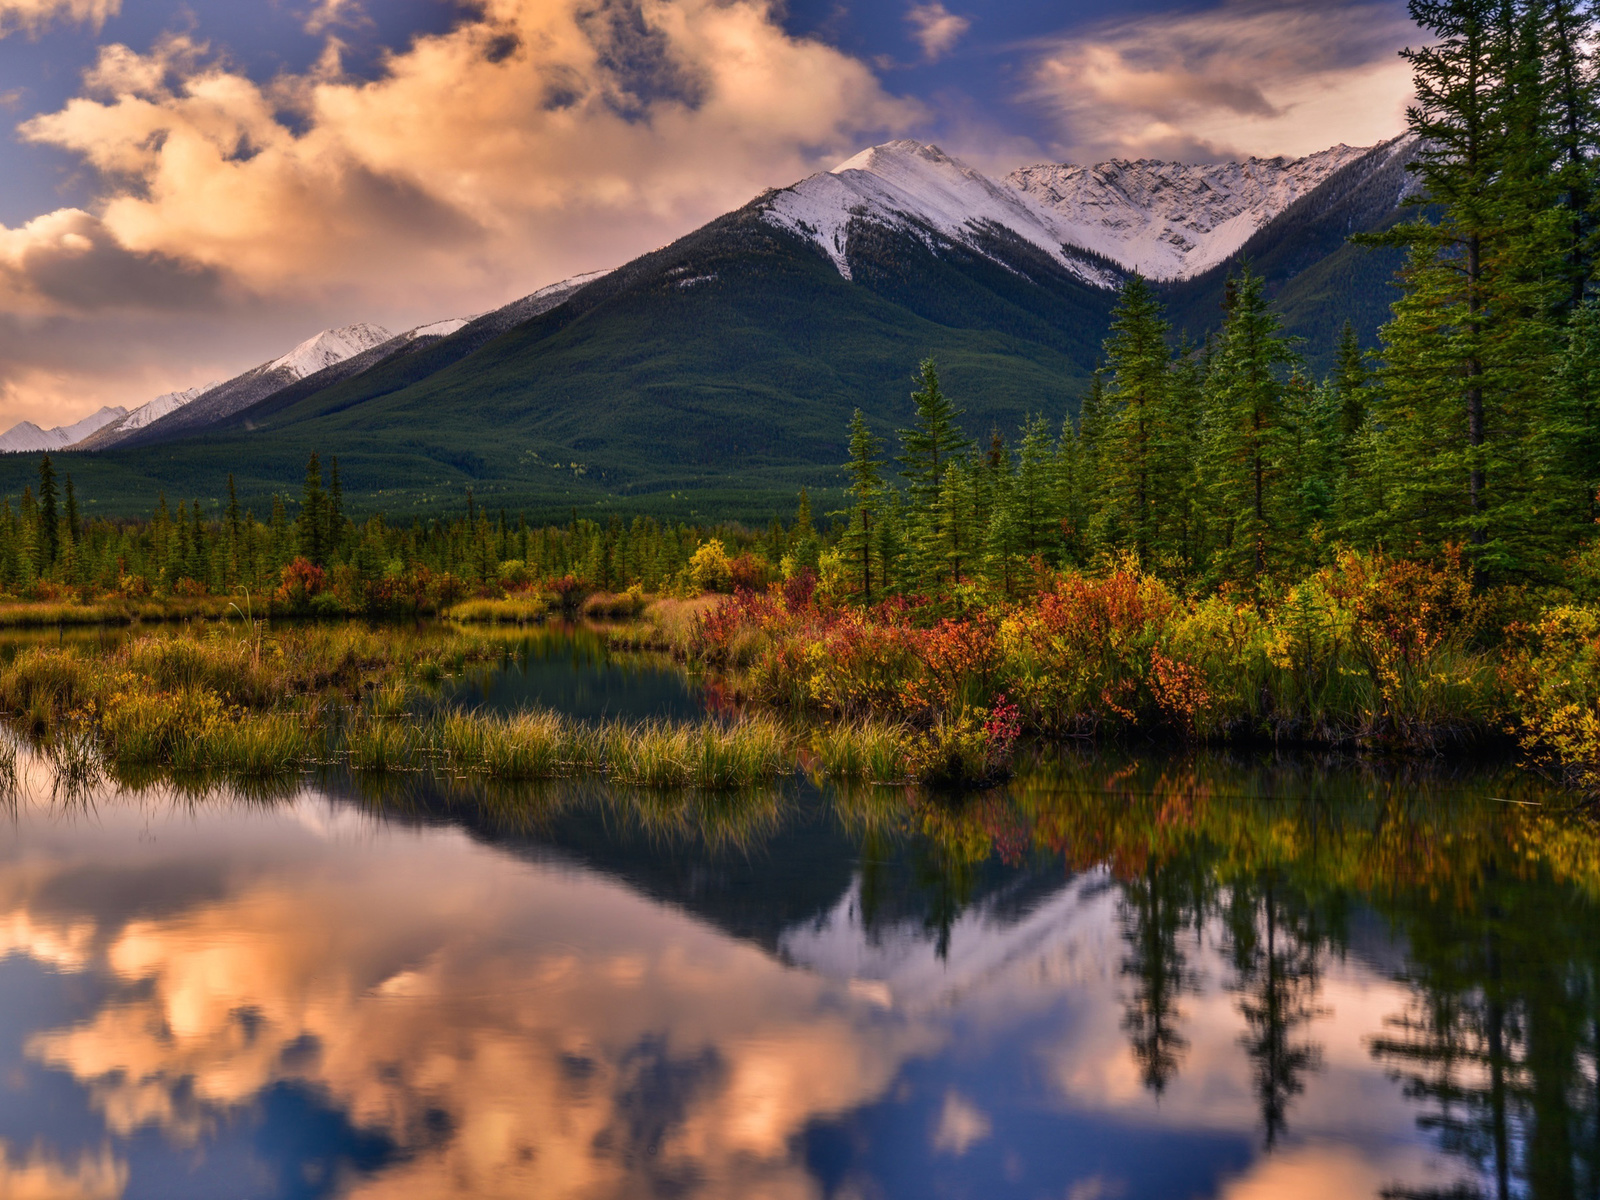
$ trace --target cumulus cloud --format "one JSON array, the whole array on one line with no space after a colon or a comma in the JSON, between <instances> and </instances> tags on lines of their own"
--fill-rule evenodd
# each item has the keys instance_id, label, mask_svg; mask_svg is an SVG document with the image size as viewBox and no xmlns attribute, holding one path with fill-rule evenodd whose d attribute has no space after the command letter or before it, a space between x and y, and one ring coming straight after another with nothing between
<instances>
[{"instance_id":1,"label":"cumulus cloud","mask_svg":"<svg viewBox=\"0 0 1600 1200\"><path fill-rule=\"evenodd\" d=\"M89 24L99 29L109 17L117 15L121 6L121 0L0 0L0 37L19 31L35 34L58 20Z\"/></svg>"},{"instance_id":2,"label":"cumulus cloud","mask_svg":"<svg viewBox=\"0 0 1600 1200\"><path fill-rule=\"evenodd\" d=\"M1401 132L1403 108L1411 93L1409 70L1395 52L1417 33L1401 8L1380 2L1316 6L1269 0L1237 0L1214 9L1185 16L1163 13L1107 24L1049 44L1033 63L1027 96L1052 108L1061 122L1061 152L1080 161L1113 155L1205 159L1247 154L1306 154L1339 142L1371 144Z\"/></svg>"},{"instance_id":3,"label":"cumulus cloud","mask_svg":"<svg viewBox=\"0 0 1600 1200\"><path fill-rule=\"evenodd\" d=\"M22 138L75 153L105 181L98 204L52 214L0 235L0 312L85 310L105 300L72 290L72 254L121 253L127 277L148 271L163 303L221 296L320 309L394 325L482 310L565 276L626 261L775 186L786 184L855 150L863 137L908 126L918 110L884 91L868 66L820 42L786 34L770 0L478 0L464 21L388 57L377 79L351 79L339 68L337 40L312 70L261 84L200 41L171 36L145 51L106 45L77 98L20 126ZM353 15L353 4L323 0L311 19ZM140 397L85 396L80 408Z\"/></svg>"},{"instance_id":4,"label":"cumulus cloud","mask_svg":"<svg viewBox=\"0 0 1600 1200\"><path fill-rule=\"evenodd\" d=\"M913 5L908 11L906 18L911 28L911 36L922 49L928 62L936 61L950 52L970 28L971 23L969 19L950 13L939 0L930 3Z\"/></svg>"}]
</instances>

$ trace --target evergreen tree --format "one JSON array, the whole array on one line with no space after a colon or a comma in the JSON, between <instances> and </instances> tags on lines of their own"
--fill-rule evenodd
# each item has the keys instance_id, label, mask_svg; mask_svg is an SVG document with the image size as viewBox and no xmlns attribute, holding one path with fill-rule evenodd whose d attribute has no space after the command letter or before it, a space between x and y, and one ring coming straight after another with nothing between
<instances>
[{"instance_id":1,"label":"evergreen tree","mask_svg":"<svg viewBox=\"0 0 1600 1200\"><path fill-rule=\"evenodd\" d=\"M1025 558L1025 533L1019 494L1019 482L1013 473L1009 450L1001 443L991 453L993 461L990 506L985 528L986 560L989 578L1009 595L1013 593Z\"/></svg>"},{"instance_id":2,"label":"evergreen tree","mask_svg":"<svg viewBox=\"0 0 1600 1200\"><path fill-rule=\"evenodd\" d=\"M1205 443L1201 466L1207 501L1217 525L1212 570L1220 580L1243 583L1257 594L1285 556L1284 417L1282 372L1296 361L1266 300L1262 280L1247 268L1230 292L1225 321L1211 360L1205 391Z\"/></svg>"},{"instance_id":3,"label":"evergreen tree","mask_svg":"<svg viewBox=\"0 0 1600 1200\"><path fill-rule=\"evenodd\" d=\"M300 553L314 565L325 566L327 561L327 547L326 538L327 524L326 509L327 501L323 488L323 478L318 455L313 450L308 461L297 528ZM471 494L468 490L469 512L471 509Z\"/></svg>"},{"instance_id":4,"label":"evergreen tree","mask_svg":"<svg viewBox=\"0 0 1600 1200\"><path fill-rule=\"evenodd\" d=\"M330 458L330 478L326 504L327 516L327 530L325 538L326 551L330 559L337 556L344 539L345 519L343 505L342 487L337 456ZM502 533L504 522L504 516L502 512Z\"/></svg>"},{"instance_id":5,"label":"evergreen tree","mask_svg":"<svg viewBox=\"0 0 1600 1200\"><path fill-rule=\"evenodd\" d=\"M908 482L907 534L913 565L921 586L933 588L945 577L951 561L950 548L961 541L959 531L950 528L949 522L960 518L944 501L944 474L971 446L958 424L963 413L942 393L935 363L930 359L921 363L918 379L920 386L912 395L917 417L912 428L900 430L902 475ZM963 482L970 494L971 478Z\"/></svg>"},{"instance_id":6,"label":"evergreen tree","mask_svg":"<svg viewBox=\"0 0 1600 1200\"><path fill-rule=\"evenodd\" d=\"M1590 299L1580 305L1566 331L1563 351L1559 358L1551 388L1552 407L1551 420L1564 457L1562 475L1570 483L1569 504L1577 522L1591 527L1600 517L1600 303Z\"/></svg>"},{"instance_id":7,"label":"evergreen tree","mask_svg":"<svg viewBox=\"0 0 1600 1200\"><path fill-rule=\"evenodd\" d=\"M883 464L879 456L883 443L871 433L859 408L854 411L850 427L850 461L846 466L850 479L849 495L851 500L850 516L843 547L847 559L857 573L856 581L865 602L872 603L874 576L872 565L875 538L878 534L878 511L884 489ZM881 591L884 582L880 576L878 582Z\"/></svg>"},{"instance_id":8,"label":"evergreen tree","mask_svg":"<svg viewBox=\"0 0 1600 1200\"><path fill-rule=\"evenodd\" d=\"M1160 547L1165 453L1171 439L1168 372L1170 356L1166 343L1168 328L1155 293L1137 272L1124 284L1104 348L1111 378L1110 403L1104 436L1103 473L1100 481L1106 523L1114 538L1132 548L1141 561L1151 560Z\"/></svg>"},{"instance_id":9,"label":"evergreen tree","mask_svg":"<svg viewBox=\"0 0 1600 1200\"><path fill-rule=\"evenodd\" d=\"M1041 415L1031 419L1024 426L1016 475L1012 491L1020 553L1026 559L1041 557L1052 563L1059 563L1061 544L1060 517L1052 486L1052 441L1048 424Z\"/></svg>"},{"instance_id":10,"label":"evergreen tree","mask_svg":"<svg viewBox=\"0 0 1600 1200\"><path fill-rule=\"evenodd\" d=\"M41 457L39 471L40 481L39 488L37 530L35 542L35 562L37 572L42 576L55 564L59 555L59 524L55 475L49 456L45 454Z\"/></svg>"}]
</instances>

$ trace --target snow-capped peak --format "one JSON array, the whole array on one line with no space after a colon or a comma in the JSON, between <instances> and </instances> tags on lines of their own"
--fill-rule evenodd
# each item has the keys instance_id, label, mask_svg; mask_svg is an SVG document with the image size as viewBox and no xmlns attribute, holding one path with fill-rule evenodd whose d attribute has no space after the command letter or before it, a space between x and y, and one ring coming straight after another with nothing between
<instances>
[{"instance_id":1,"label":"snow-capped peak","mask_svg":"<svg viewBox=\"0 0 1600 1200\"><path fill-rule=\"evenodd\" d=\"M295 379L303 378L379 345L392 339L394 335L378 324L358 323L348 326L324 331L301 343L283 356L265 365L265 371L285 371Z\"/></svg>"},{"instance_id":2,"label":"snow-capped peak","mask_svg":"<svg viewBox=\"0 0 1600 1200\"><path fill-rule=\"evenodd\" d=\"M1225 261L1261 227L1343 167L1370 151L1341 145L1301 158L1251 158L1241 162L1196 165L1148 160L1113 160L1092 166L1047 163L1019 169L1006 178L1006 184L1050 211L1067 239L1155 279L1187 278Z\"/></svg>"},{"instance_id":3,"label":"snow-capped peak","mask_svg":"<svg viewBox=\"0 0 1600 1200\"><path fill-rule=\"evenodd\" d=\"M123 406L107 406L73 424L45 429L30 421L23 421L0 436L0 453L45 452L63 449L126 415L127 411Z\"/></svg>"},{"instance_id":4,"label":"snow-capped peak","mask_svg":"<svg viewBox=\"0 0 1600 1200\"><path fill-rule=\"evenodd\" d=\"M218 385L215 380L205 384L178 391L167 393L131 411L120 427L120 431L126 432L145 427L161 417L182 407Z\"/></svg>"},{"instance_id":5,"label":"snow-capped peak","mask_svg":"<svg viewBox=\"0 0 1600 1200\"><path fill-rule=\"evenodd\" d=\"M1022 168L998 183L940 150L908 139L868 148L831 170L769 195L764 202L766 220L815 241L848 279L847 242L851 221L863 220L906 230L926 238L929 232L984 253L982 234L1002 229L1041 249L1088 282L1116 287L1118 276L1075 251L1086 251L1157 279L1186 279L1224 261L1273 217L1370 149L1339 146L1302 158L1251 158L1243 162L1195 165L1145 160L1114 160L1091 167L1050 163Z\"/></svg>"},{"instance_id":6,"label":"snow-capped peak","mask_svg":"<svg viewBox=\"0 0 1600 1200\"><path fill-rule=\"evenodd\" d=\"M817 242L847 278L851 272L846 254L849 223L855 219L870 220L925 236L931 233L978 250L984 234L1001 228L1046 252L1058 262L1093 283L1112 282L1066 249L1050 214L1028 196L997 183L934 146L903 139L870 148L832 169L768 196L765 219Z\"/></svg>"}]
</instances>

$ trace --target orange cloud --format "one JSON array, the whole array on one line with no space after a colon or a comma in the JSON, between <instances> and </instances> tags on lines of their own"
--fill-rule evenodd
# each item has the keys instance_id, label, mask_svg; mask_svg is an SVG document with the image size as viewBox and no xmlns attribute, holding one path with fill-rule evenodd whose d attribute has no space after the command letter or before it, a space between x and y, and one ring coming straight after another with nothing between
<instances>
[{"instance_id":1,"label":"orange cloud","mask_svg":"<svg viewBox=\"0 0 1600 1200\"><path fill-rule=\"evenodd\" d=\"M828 47L784 34L765 0L651 0L595 6L572 0L482 0L475 18L390 57L381 79L360 82L342 76L335 42L316 71L259 85L185 38L170 38L147 54L108 46L86 80L86 94L22 125L24 138L73 151L104 174L110 185L99 216L120 247L221 271L254 291L272 293L427 286L447 316L466 294L501 295L642 252L853 145L858 131L904 124L912 110L884 93L866 66Z\"/></svg>"},{"instance_id":2,"label":"orange cloud","mask_svg":"<svg viewBox=\"0 0 1600 1200\"><path fill-rule=\"evenodd\" d=\"M57 20L64 20L101 27L107 19L120 11L121 0L0 0L0 38L19 30L35 35Z\"/></svg>"},{"instance_id":3,"label":"orange cloud","mask_svg":"<svg viewBox=\"0 0 1600 1200\"><path fill-rule=\"evenodd\" d=\"M376 79L350 78L334 36L312 70L257 83L206 42L172 34L145 51L105 45L75 99L20 126L21 138L73 152L103 180L97 201L0 230L0 427L23 416L54 425L109 403L133 403L247 366L328 325L362 318L395 327L490 309L557 279L629 260L776 186L786 185L855 151L864 139L908 126L920 110L884 91L867 65L820 42L786 34L770 0L476 0L466 20L387 56ZM194 346L211 343L183 326L249 312L227 335L228 362L193 362ZM350 0L322 0L307 17L318 29L361 18ZM138 313L183 311L154 333L147 323L108 321L107 309ZM74 11L110 11L117 0L70 0ZM16 324L49 318L48 337Z\"/></svg>"},{"instance_id":4,"label":"orange cloud","mask_svg":"<svg viewBox=\"0 0 1600 1200\"><path fill-rule=\"evenodd\" d=\"M1417 31L1393 6L1364 3L1322 6L1237 1L1187 16L1164 13L1108 24L1049 46L1034 64L1027 96L1054 109L1061 122L1065 156L1081 162L1109 156L1203 159L1250 155L1307 154L1338 143L1372 144L1400 133L1411 88L1409 68L1395 54Z\"/></svg>"},{"instance_id":5,"label":"orange cloud","mask_svg":"<svg viewBox=\"0 0 1600 1200\"><path fill-rule=\"evenodd\" d=\"M936 61L951 51L970 28L971 23L969 19L950 13L940 1L915 5L908 10L907 19L912 28L912 38L921 46L928 61Z\"/></svg>"}]
</instances>

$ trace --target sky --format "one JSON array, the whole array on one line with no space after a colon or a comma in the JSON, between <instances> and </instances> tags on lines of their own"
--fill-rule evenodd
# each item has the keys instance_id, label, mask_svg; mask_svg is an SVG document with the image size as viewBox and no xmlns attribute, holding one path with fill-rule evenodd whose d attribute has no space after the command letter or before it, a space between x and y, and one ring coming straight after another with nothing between
<instances>
[{"instance_id":1,"label":"sky","mask_svg":"<svg viewBox=\"0 0 1600 1200\"><path fill-rule=\"evenodd\" d=\"M1192 6L1152 0L366 0L0 0L0 430L26 418L46 427L236 374L328 327L368 320L391 330L486 311L564 277L621 264L755 198L893 137L918 137L996 175L1027 163L1149 157L1197 162L1372 144L1401 132L1410 78L1396 51L1420 39L1398 0L1233 0Z\"/></svg>"}]
</instances>

